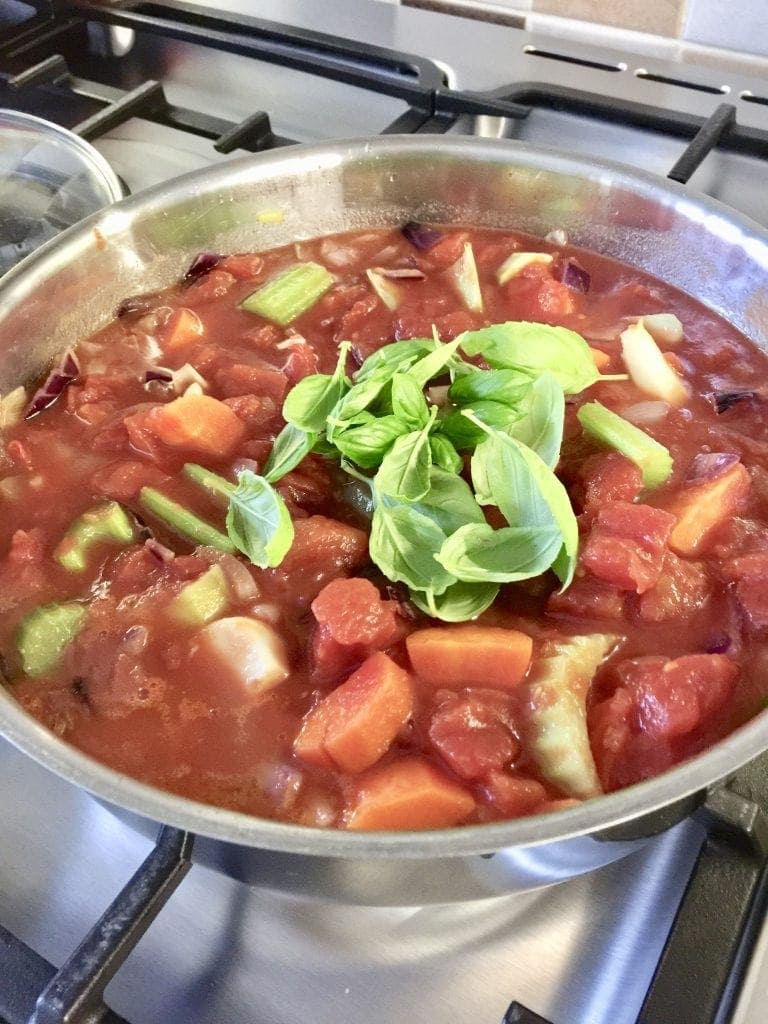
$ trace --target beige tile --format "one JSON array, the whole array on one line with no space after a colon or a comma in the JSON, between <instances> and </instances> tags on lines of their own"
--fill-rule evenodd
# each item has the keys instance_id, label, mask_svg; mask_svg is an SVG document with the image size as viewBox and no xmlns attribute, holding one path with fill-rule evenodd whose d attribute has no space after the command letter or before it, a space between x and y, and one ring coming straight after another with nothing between
<instances>
[{"instance_id":1,"label":"beige tile","mask_svg":"<svg viewBox=\"0 0 768 1024\"><path fill-rule=\"evenodd\" d=\"M612 25L637 31L668 36L677 36L680 32L687 0L533 0L533 11Z\"/></svg>"}]
</instances>

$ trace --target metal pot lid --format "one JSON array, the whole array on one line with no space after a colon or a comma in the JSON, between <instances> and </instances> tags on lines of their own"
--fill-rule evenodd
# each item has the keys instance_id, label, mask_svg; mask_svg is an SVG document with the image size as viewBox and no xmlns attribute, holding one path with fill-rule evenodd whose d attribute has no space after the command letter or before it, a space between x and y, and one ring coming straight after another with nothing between
<instances>
[{"instance_id":1,"label":"metal pot lid","mask_svg":"<svg viewBox=\"0 0 768 1024\"><path fill-rule=\"evenodd\" d=\"M117 175L94 147L71 132L38 117L0 108L0 276L48 240L92 213L124 197L125 191Z\"/></svg>"}]
</instances>

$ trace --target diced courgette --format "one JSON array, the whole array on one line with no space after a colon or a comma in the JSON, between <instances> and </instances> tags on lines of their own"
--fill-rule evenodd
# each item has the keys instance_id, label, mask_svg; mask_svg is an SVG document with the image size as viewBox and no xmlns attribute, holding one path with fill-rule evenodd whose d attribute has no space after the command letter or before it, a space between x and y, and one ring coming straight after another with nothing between
<instances>
[{"instance_id":1,"label":"diced courgette","mask_svg":"<svg viewBox=\"0 0 768 1024\"><path fill-rule=\"evenodd\" d=\"M241 307L249 312L255 313L280 325L285 326L310 309L315 303L334 283L334 278L326 268L314 262L307 262L291 267L252 293L241 303Z\"/></svg>"},{"instance_id":2,"label":"diced courgette","mask_svg":"<svg viewBox=\"0 0 768 1024\"><path fill-rule=\"evenodd\" d=\"M168 610L171 617L178 623L192 627L205 625L222 615L229 605L229 594L227 580L220 565L213 565L195 580L185 585L170 603Z\"/></svg>"},{"instance_id":3,"label":"diced courgette","mask_svg":"<svg viewBox=\"0 0 768 1024\"><path fill-rule=\"evenodd\" d=\"M123 545L129 544L134 540L135 534L134 524L124 509L116 501L108 501L88 510L76 519L55 549L53 554L56 561L65 568L73 572L84 572L88 566L88 559L91 549L100 542L108 542Z\"/></svg>"},{"instance_id":4,"label":"diced courgette","mask_svg":"<svg viewBox=\"0 0 768 1024\"><path fill-rule=\"evenodd\" d=\"M82 627L86 609L84 605L73 603L52 603L36 609L24 618L19 627L17 637L17 646L21 658L23 671L29 676L41 676L54 669L60 661L65 649Z\"/></svg>"}]
</instances>

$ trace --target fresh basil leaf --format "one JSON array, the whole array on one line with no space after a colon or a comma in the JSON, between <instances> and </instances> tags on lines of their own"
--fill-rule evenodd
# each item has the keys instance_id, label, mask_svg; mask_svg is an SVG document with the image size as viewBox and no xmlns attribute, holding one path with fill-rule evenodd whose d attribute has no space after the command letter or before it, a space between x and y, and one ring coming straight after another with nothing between
<instances>
[{"instance_id":1,"label":"fresh basil leaf","mask_svg":"<svg viewBox=\"0 0 768 1024\"><path fill-rule=\"evenodd\" d=\"M581 335L564 327L521 321L493 325L463 335L461 347L467 355L481 355L494 369L528 369L536 375L548 370L554 375L566 394L578 393L593 384L599 377L589 346Z\"/></svg>"},{"instance_id":2,"label":"fresh basil leaf","mask_svg":"<svg viewBox=\"0 0 768 1024\"><path fill-rule=\"evenodd\" d=\"M359 421L359 416L363 413L368 411L369 406L373 404L379 396L382 391L390 381L374 377L365 381L354 384L341 398L329 415L327 420L326 433L329 440L334 440L339 432Z\"/></svg>"},{"instance_id":3,"label":"fresh basil leaf","mask_svg":"<svg viewBox=\"0 0 768 1024\"><path fill-rule=\"evenodd\" d=\"M360 383L366 381L371 377L381 375L384 379L388 379L396 372L404 372L418 360L436 349L439 343L430 338L428 339L409 339L391 343L382 347L370 355L363 363L354 376L355 382Z\"/></svg>"},{"instance_id":4,"label":"fresh basil leaf","mask_svg":"<svg viewBox=\"0 0 768 1024\"><path fill-rule=\"evenodd\" d=\"M445 540L445 534L434 521L422 515L411 506L400 504L392 506L377 504L373 514L369 543L370 557L390 580L402 582L415 590L429 590L437 594L442 594L454 579L434 558Z\"/></svg>"},{"instance_id":5,"label":"fresh basil leaf","mask_svg":"<svg viewBox=\"0 0 768 1024\"><path fill-rule=\"evenodd\" d=\"M461 361L460 357L456 356L456 352L462 344L463 335L459 335L455 340L444 344L436 341L437 347L412 365L408 371L409 376L422 388L426 386L428 382L448 369L453 364Z\"/></svg>"},{"instance_id":6,"label":"fresh basil leaf","mask_svg":"<svg viewBox=\"0 0 768 1024\"><path fill-rule=\"evenodd\" d=\"M373 468L378 466L397 439L401 436L406 428L402 421L395 415L371 417L370 421L358 426L354 426L335 435L334 442L337 448L344 456L363 468Z\"/></svg>"},{"instance_id":7,"label":"fresh basil leaf","mask_svg":"<svg viewBox=\"0 0 768 1024\"><path fill-rule=\"evenodd\" d=\"M410 374L397 373L392 377L391 392L392 412L403 421L409 429L422 429L429 420L429 411L422 388Z\"/></svg>"},{"instance_id":8,"label":"fresh basil leaf","mask_svg":"<svg viewBox=\"0 0 768 1024\"><path fill-rule=\"evenodd\" d=\"M339 359L333 375L321 374L313 374L302 379L294 386L285 399L282 412L286 421L305 431L319 434L325 431L328 417L350 385L345 373L346 356L350 346L350 342L342 342L339 349Z\"/></svg>"},{"instance_id":9,"label":"fresh basil leaf","mask_svg":"<svg viewBox=\"0 0 768 1024\"><path fill-rule=\"evenodd\" d=\"M449 439L456 449L461 451L473 448L484 440L485 434L481 427L467 418L461 411L455 411L441 420L439 430ZM476 403L471 410L476 418L487 425L503 431L509 430L521 414L513 407L494 401L484 400Z\"/></svg>"},{"instance_id":10,"label":"fresh basil leaf","mask_svg":"<svg viewBox=\"0 0 768 1024\"><path fill-rule=\"evenodd\" d=\"M454 446L448 438L439 433L432 433L429 440L433 465L451 474L456 474L460 472L463 466L463 461Z\"/></svg>"},{"instance_id":11,"label":"fresh basil leaf","mask_svg":"<svg viewBox=\"0 0 768 1024\"><path fill-rule=\"evenodd\" d=\"M237 487L231 496L226 521L227 532L234 545L256 565L262 568L273 567L280 564L293 542L294 530L290 516L282 498L266 479L247 470L239 474Z\"/></svg>"},{"instance_id":12,"label":"fresh basil leaf","mask_svg":"<svg viewBox=\"0 0 768 1024\"><path fill-rule=\"evenodd\" d=\"M477 617L493 603L499 591L499 585L494 583L470 583L458 581L447 588L441 595L436 595L432 590L418 591L412 590L410 596L414 604L427 614L444 621L453 622L466 621Z\"/></svg>"},{"instance_id":13,"label":"fresh basil leaf","mask_svg":"<svg viewBox=\"0 0 768 1024\"><path fill-rule=\"evenodd\" d=\"M297 466L313 448L318 439L316 434L306 432L288 422L274 441L272 449L261 473L268 482L273 483L277 481Z\"/></svg>"},{"instance_id":14,"label":"fresh basil leaf","mask_svg":"<svg viewBox=\"0 0 768 1024\"><path fill-rule=\"evenodd\" d=\"M442 566L458 579L468 582L485 582L506 583L519 581L541 574L549 568L562 546L562 536L556 525L507 527L494 530L488 523L464 525L449 537L436 557Z\"/></svg>"},{"instance_id":15,"label":"fresh basil leaf","mask_svg":"<svg viewBox=\"0 0 768 1024\"><path fill-rule=\"evenodd\" d=\"M429 473L432 462L429 440L429 430L437 412L435 408L428 424L421 431L412 431L399 437L382 461L375 478L375 485L378 491L393 498L406 501L419 501L429 490Z\"/></svg>"},{"instance_id":16,"label":"fresh basil leaf","mask_svg":"<svg viewBox=\"0 0 768 1024\"><path fill-rule=\"evenodd\" d=\"M472 367L472 372L460 374L453 382L448 393L450 399L457 405L474 407L476 403L487 400L508 405L514 405L521 400L531 385L534 378L530 372L518 369L483 370L477 367ZM464 365L469 367L473 365L468 363Z\"/></svg>"},{"instance_id":17,"label":"fresh basil leaf","mask_svg":"<svg viewBox=\"0 0 768 1024\"><path fill-rule=\"evenodd\" d=\"M542 460L553 470L560 458L565 410L564 392L553 374L545 372L533 383L519 402L517 408L523 414L518 420L507 427L509 433L539 455Z\"/></svg>"},{"instance_id":18,"label":"fresh basil leaf","mask_svg":"<svg viewBox=\"0 0 768 1024\"><path fill-rule=\"evenodd\" d=\"M485 523L485 518L467 482L461 477L432 465L429 476L429 489L422 499L410 505L415 511L433 520L447 536L468 523ZM433 435L431 440L440 435Z\"/></svg>"}]
</instances>

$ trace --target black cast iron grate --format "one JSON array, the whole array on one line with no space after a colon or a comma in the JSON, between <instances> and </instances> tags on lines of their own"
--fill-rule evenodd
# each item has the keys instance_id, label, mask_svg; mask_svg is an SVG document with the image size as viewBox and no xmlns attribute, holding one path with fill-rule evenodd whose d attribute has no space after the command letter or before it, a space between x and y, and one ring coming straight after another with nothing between
<instances>
[{"instance_id":1,"label":"black cast iron grate","mask_svg":"<svg viewBox=\"0 0 768 1024\"><path fill-rule=\"evenodd\" d=\"M735 106L723 102L707 118L561 87L528 82L484 94L448 88L437 64L421 58L252 18L200 11L181 2L127 3L116 9L88 0L33 0L33 15L5 32L0 45L0 94L7 93L6 105L31 92L49 117L62 112L61 122L86 139L94 139L134 116L206 137L221 154L238 149L256 152L295 141L273 134L268 113L257 110L237 124L168 102L161 82L149 80L128 91L73 75L65 54L87 46L86 20L133 28L286 66L405 100L409 107L384 132L446 132L461 115L489 115L523 120L537 107L553 107L650 128L690 140L668 177L684 184L715 146L768 158L768 132L737 125ZM712 795L700 813L708 831L636 1024L719 1024L730 1019L768 903L768 771L767 754L742 771L731 786ZM104 1004L104 990L190 867L193 836L164 826L152 852L63 967L58 970L0 926L0 1024L127 1024ZM514 1001L501 1024L549 1024L541 1017Z\"/></svg>"}]
</instances>

